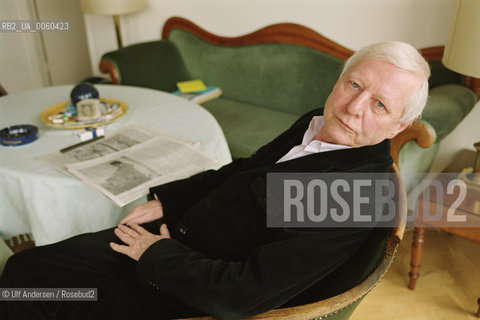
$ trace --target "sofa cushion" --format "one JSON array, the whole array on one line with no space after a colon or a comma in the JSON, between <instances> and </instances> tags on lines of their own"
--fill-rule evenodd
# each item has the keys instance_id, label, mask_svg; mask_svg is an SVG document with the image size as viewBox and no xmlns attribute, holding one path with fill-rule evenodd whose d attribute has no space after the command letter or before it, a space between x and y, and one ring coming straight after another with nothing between
<instances>
[{"instance_id":1,"label":"sofa cushion","mask_svg":"<svg viewBox=\"0 0 480 320\"><path fill-rule=\"evenodd\" d=\"M436 135L435 140L436 142L440 141L452 131L465 117L472 109L477 101L477 98L474 92L470 89L464 86L456 84L448 84L435 87L429 91L429 97L425 108L422 114L421 120L425 121L431 125L435 131Z\"/></svg>"},{"instance_id":2,"label":"sofa cushion","mask_svg":"<svg viewBox=\"0 0 480 320\"><path fill-rule=\"evenodd\" d=\"M192 77L201 79L208 85L221 87L224 98L240 101L280 111L302 115L310 110L323 106L341 71L343 61L317 50L293 44L279 43L268 43L240 46L221 46L208 43L181 29L173 29L169 35L169 40L175 43L181 54L186 66Z\"/></svg>"},{"instance_id":3,"label":"sofa cushion","mask_svg":"<svg viewBox=\"0 0 480 320\"><path fill-rule=\"evenodd\" d=\"M176 82L183 81L191 79L186 69L179 52L175 45L168 41L164 40L160 41L154 41L135 44L106 54L101 58L109 61L118 69L119 83L123 85L129 85L149 88L171 92L176 90ZM146 63L154 61L155 63Z\"/></svg>"},{"instance_id":4,"label":"sofa cushion","mask_svg":"<svg viewBox=\"0 0 480 320\"><path fill-rule=\"evenodd\" d=\"M263 108L249 104L229 99L219 98L202 104L216 119L222 128L229 146L231 154L234 158L247 157L254 153L257 149L269 142L291 126L300 117L295 114L269 109Z\"/></svg>"},{"instance_id":5,"label":"sofa cushion","mask_svg":"<svg viewBox=\"0 0 480 320\"><path fill-rule=\"evenodd\" d=\"M401 168L402 178L406 191L409 194L413 189L425 176L429 171L432 164L439 149L440 143L435 143L427 148L422 148L414 141L409 141L401 148L398 156L399 168ZM413 202L409 201L408 204L411 210Z\"/></svg>"}]
</instances>

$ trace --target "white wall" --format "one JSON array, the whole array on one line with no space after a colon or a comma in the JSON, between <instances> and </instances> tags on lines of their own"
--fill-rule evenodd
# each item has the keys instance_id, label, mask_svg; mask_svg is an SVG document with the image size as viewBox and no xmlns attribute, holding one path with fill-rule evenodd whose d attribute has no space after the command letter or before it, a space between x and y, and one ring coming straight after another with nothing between
<instances>
[{"instance_id":1,"label":"white wall","mask_svg":"<svg viewBox=\"0 0 480 320\"><path fill-rule=\"evenodd\" d=\"M432 166L431 171L434 172L440 172L452 159L460 150L465 149L475 150L473 144L480 141L480 102L477 102L473 109L461 123L446 137L441 141L440 149ZM473 168L473 163L469 166Z\"/></svg>"},{"instance_id":2,"label":"white wall","mask_svg":"<svg viewBox=\"0 0 480 320\"><path fill-rule=\"evenodd\" d=\"M68 20L72 26L70 32L42 33L47 59L53 85L68 84L74 84L91 75L91 66L86 37L83 15L80 7L79 0L36 0L38 8L38 12L40 20Z\"/></svg>"},{"instance_id":3,"label":"white wall","mask_svg":"<svg viewBox=\"0 0 480 320\"><path fill-rule=\"evenodd\" d=\"M48 85L49 81L48 71L45 62L45 57L42 50L41 43L40 34L24 33L0 33L0 82L5 89L9 92L14 92L41 87ZM11 1L13 0L0 0L0 19L5 20L34 20L35 11L31 1L25 0Z\"/></svg>"},{"instance_id":4,"label":"white wall","mask_svg":"<svg viewBox=\"0 0 480 320\"><path fill-rule=\"evenodd\" d=\"M0 32L0 82L7 91L11 93L52 85L77 83L86 77L91 75L90 57L88 51L83 17L78 0L0 0L0 20L68 20L71 24L72 28L70 32L62 33L8 33Z\"/></svg>"}]
</instances>

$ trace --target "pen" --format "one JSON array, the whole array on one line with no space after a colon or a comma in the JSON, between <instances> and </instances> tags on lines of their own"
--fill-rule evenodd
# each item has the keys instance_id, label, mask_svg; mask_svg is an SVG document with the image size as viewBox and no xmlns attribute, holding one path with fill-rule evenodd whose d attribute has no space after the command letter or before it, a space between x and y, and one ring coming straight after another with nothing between
<instances>
[{"instance_id":1,"label":"pen","mask_svg":"<svg viewBox=\"0 0 480 320\"><path fill-rule=\"evenodd\" d=\"M101 139L105 137L103 136L99 136L101 137L98 137L85 141L79 143L65 148L60 150L60 153L64 153L68 151L72 150L76 148L90 143Z\"/></svg>"}]
</instances>

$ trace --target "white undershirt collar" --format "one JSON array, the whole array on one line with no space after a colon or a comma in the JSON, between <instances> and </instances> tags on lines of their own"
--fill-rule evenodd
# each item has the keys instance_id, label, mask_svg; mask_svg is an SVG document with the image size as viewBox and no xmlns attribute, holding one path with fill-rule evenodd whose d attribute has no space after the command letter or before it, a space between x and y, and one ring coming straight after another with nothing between
<instances>
[{"instance_id":1,"label":"white undershirt collar","mask_svg":"<svg viewBox=\"0 0 480 320\"><path fill-rule=\"evenodd\" d=\"M305 133L301 144L294 147L285 155L276 162L278 163L294 159L308 155L320 152L324 152L345 149L352 148L349 146L337 144L333 144L314 139L324 124L324 120L323 116L314 116L311 121L308 128Z\"/></svg>"}]
</instances>

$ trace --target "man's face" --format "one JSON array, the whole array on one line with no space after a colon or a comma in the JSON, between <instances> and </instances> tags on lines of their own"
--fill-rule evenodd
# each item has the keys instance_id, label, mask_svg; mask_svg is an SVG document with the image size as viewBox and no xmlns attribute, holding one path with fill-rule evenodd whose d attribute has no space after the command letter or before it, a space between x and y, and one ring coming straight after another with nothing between
<instances>
[{"instance_id":1,"label":"man's face","mask_svg":"<svg viewBox=\"0 0 480 320\"><path fill-rule=\"evenodd\" d=\"M376 60L368 60L359 63L343 75L337 82L326 102L324 110L324 118L325 124L315 138L326 142L357 147L376 144L388 138L392 138L412 122L402 123L399 120L403 114L406 101L421 85L420 77L397 67L390 63Z\"/></svg>"}]
</instances>

